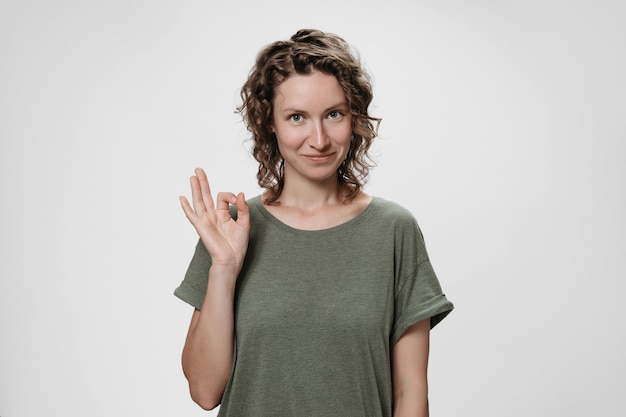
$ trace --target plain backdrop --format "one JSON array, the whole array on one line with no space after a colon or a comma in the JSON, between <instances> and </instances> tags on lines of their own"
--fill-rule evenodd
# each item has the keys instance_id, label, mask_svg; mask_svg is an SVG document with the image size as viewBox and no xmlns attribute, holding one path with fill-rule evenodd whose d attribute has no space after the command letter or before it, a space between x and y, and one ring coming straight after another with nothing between
<instances>
[{"instance_id":1,"label":"plain backdrop","mask_svg":"<svg viewBox=\"0 0 626 417\"><path fill-rule=\"evenodd\" d=\"M214 190L244 191L249 197L259 193L245 129L235 112L239 90L260 48L307 26L337 33L355 46L373 77L375 97L371 113L384 119L373 152L377 163L366 191L402 203L414 213L424 233L431 259L455 311L432 332L430 371L431 416L626 416L623 390L626 385L624 306L626 243L626 47L626 3L617 0L441 1L387 1L237 2L137 0L0 1L0 135L1 139L0 296L0 417L207 416L190 400L180 365L180 355L192 309L171 294L186 270L197 238L179 206L178 195L189 194L188 179L197 165L206 168Z\"/></svg>"}]
</instances>

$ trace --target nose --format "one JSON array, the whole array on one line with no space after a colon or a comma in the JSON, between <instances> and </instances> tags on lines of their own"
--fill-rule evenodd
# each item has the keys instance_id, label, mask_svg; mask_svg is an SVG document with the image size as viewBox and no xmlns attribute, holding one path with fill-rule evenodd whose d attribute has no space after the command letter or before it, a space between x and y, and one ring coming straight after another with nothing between
<instances>
[{"instance_id":1,"label":"nose","mask_svg":"<svg viewBox=\"0 0 626 417\"><path fill-rule=\"evenodd\" d=\"M323 150L329 145L330 141L323 123L318 122L313 125L313 130L311 133L309 143L311 147L317 150Z\"/></svg>"}]
</instances>

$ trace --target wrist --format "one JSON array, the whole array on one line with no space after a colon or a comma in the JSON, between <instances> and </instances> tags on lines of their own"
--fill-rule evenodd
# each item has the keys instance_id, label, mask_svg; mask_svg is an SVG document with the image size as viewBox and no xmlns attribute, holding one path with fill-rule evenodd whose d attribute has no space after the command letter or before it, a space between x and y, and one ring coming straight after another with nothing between
<instances>
[{"instance_id":1,"label":"wrist","mask_svg":"<svg viewBox=\"0 0 626 417\"><path fill-rule=\"evenodd\" d=\"M209 283L229 284L226 286L230 286L234 287L240 271L241 270L241 266L234 263L232 264L215 264L215 263L210 266L209 271Z\"/></svg>"}]
</instances>

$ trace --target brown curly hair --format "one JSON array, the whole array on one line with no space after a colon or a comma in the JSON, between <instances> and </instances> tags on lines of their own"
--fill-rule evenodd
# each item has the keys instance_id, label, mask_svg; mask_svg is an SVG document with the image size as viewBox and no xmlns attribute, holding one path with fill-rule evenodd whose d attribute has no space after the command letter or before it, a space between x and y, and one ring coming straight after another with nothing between
<instances>
[{"instance_id":1,"label":"brown curly hair","mask_svg":"<svg viewBox=\"0 0 626 417\"><path fill-rule=\"evenodd\" d=\"M349 202L357 196L367 179L370 168L374 165L368 154L372 141L377 135L378 126L381 119L368 115L368 109L373 97L370 77L363 69L358 58L354 56L348 44L340 36L311 29L302 29L292 36L289 41L277 41L267 46L259 52L254 66L241 90L242 105L237 108L252 135L253 145L252 154L259 163L257 177L259 186L268 190L265 204L273 204L280 196L284 183L282 168L284 161L278 149L276 137L272 130L272 105L275 91L280 84L293 74L309 74L316 71L335 76L345 93L352 116L352 140L345 160L337 171L339 184L347 191L343 198L344 203Z\"/></svg>"}]
</instances>

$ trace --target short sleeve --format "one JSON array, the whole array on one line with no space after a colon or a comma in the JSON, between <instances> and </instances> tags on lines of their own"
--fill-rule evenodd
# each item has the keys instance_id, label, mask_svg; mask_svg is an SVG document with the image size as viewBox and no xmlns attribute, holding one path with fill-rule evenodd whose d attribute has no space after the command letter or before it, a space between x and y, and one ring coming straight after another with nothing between
<instances>
[{"instance_id":1,"label":"short sleeve","mask_svg":"<svg viewBox=\"0 0 626 417\"><path fill-rule=\"evenodd\" d=\"M208 273L211 263L211 259L201 240L198 240L195 251L182 282L174 291L174 295L197 309L201 309L206 293L208 282Z\"/></svg>"},{"instance_id":2,"label":"short sleeve","mask_svg":"<svg viewBox=\"0 0 626 417\"><path fill-rule=\"evenodd\" d=\"M197 309L201 309L205 297L208 284L208 274L211 263L211 258L202 241L198 239L193 256L191 260L183 280L179 286L174 291L174 295ZM229 208L231 216L234 220L238 219L236 206L230 204Z\"/></svg>"},{"instance_id":3,"label":"short sleeve","mask_svg":"<svg viewBox=\"0 0 626 417\"><path fill-rule=\"evenodd\" d=\"M393 347L410 326L430 317L431 323L431 328L435 326L453 310L454 306L445 296L427 254L422 233L414 220L408 224L405 224L396 238L397 277L395 295L394 320L391 342Z\"/></svg>"}]
</instances>

